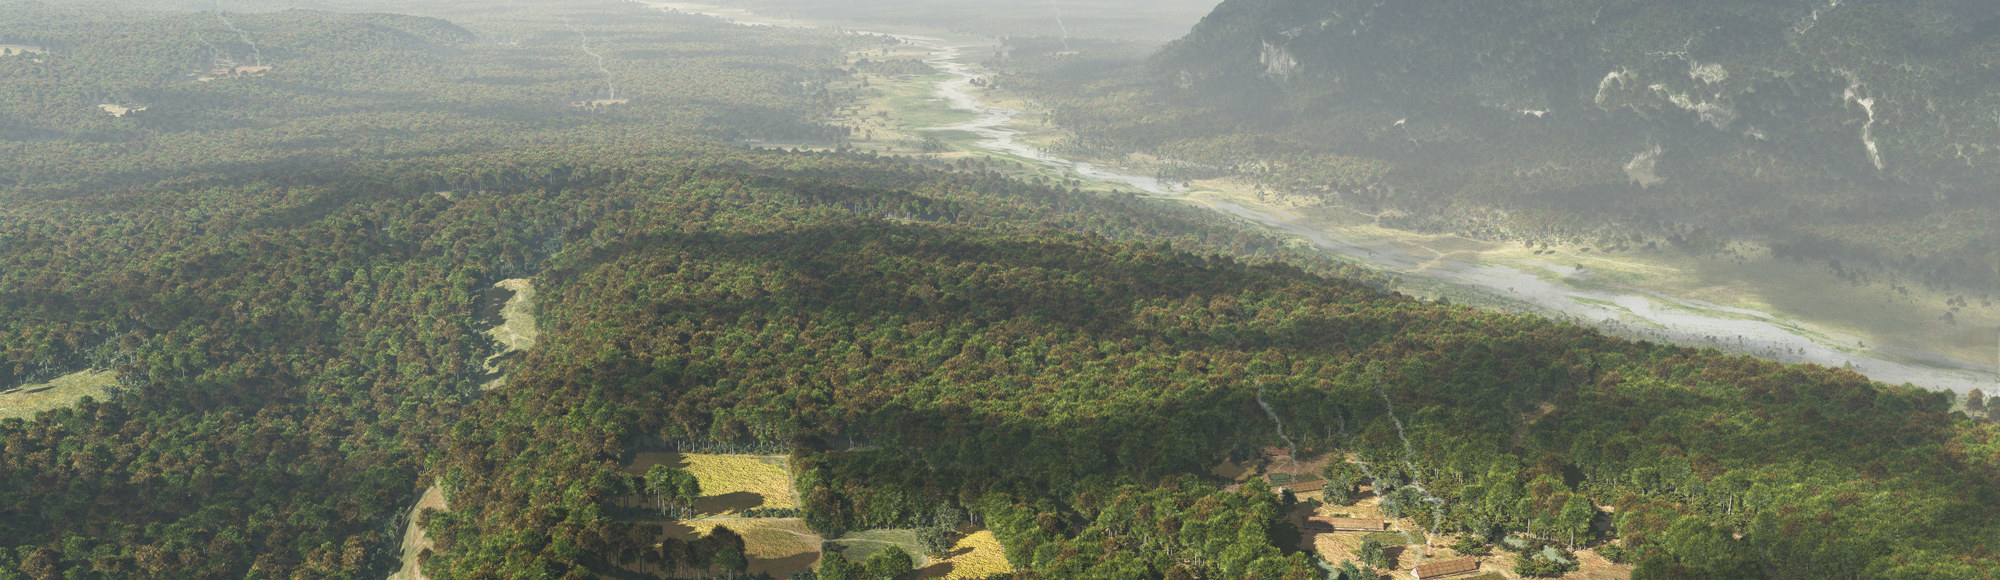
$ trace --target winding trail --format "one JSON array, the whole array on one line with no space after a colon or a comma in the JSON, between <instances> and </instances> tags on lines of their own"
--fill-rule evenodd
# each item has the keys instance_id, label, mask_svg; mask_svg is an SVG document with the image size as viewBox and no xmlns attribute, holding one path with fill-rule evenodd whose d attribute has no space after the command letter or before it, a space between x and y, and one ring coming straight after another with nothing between
<instances>
[{"instance_id":1,"label":"winding trail","mask_svg":"<svg viewBox=\"0 0 2000 580\"><path fill-rule=\"evenodd\" d=\"M534 315L535 292L532 279L505 279L493 285L494 290L510 293L498 309L499 324L486 332L503 347L484 361L485 370L492 378L480 386L482 391L489 391L504 386L507 378L503 362L509 356L533 347L539 334ZM433 485L422 494L416 504L407 512L401 545L401 568L390 576L388 580L425 580L418 559L423 550L432 547L422 527L417 524L417 516L426 508L449 511L441 486Z\"/></svg>"},{"instance_id":2,"label":"winding trail","mask_svg":"<svg viewBox=\"0 0 2000 580\"><path fill-rule=\"evenodd\" d=\"M1756 355L1787 363L1815 363L1831 367L1849 366L1875 380L1959 392L2000 384L1996 368L1917 349L1887 346L1859 349L1862 338L1762 312L1631 288L1585 289L1563 283L1565 279L1589 280L1591 272L1555 263L1521 259L1478 261L1453 259L1454 252L1421 257L1402 247L1352 231L1314 223L1277 206L1252 207L1220 190L1180 186L1099 164L1063 157L1023 142L1024 131L1015 125L1024 112L984 102L974 81L984 74L969 56L994 47L993 41L953 40L923 35L856 31L893 37L931 52L926 63L950 76L936 85L935 95L953 110L969 114L972 120L924 130L965 132L978 137L974 152L1022 159L1056 175L1206 208L1300 237L1319 248L1386 273L1424 279L1467 290L1555 318L1592 326L1608 333L1633 338ZM766 18L735 9L688 3L634 0L662 10L721 18L740 25L817 29L816 23Z\"/></svg>"}]
</instances>

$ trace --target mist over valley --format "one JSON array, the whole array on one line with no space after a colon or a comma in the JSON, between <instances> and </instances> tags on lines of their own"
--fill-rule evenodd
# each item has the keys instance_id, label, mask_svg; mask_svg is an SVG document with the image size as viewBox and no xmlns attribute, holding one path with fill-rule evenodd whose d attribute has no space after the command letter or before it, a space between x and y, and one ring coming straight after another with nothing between
<instances>
[{"instance_id":1,"label":"mist over valley","mask_svg":"<svg viewBox=\"0 0 2000 580\"><path fill-rule=\"evenodd\" d=\"M1992 578L2000 566L2000 415L1986 403L2000 381L2000 247L1994 157L2000 154L2000 9L1985 2L1302 1L372 1L0 1L0 548L0 578L1412 578Z\"/></svg>"}]
</instances>

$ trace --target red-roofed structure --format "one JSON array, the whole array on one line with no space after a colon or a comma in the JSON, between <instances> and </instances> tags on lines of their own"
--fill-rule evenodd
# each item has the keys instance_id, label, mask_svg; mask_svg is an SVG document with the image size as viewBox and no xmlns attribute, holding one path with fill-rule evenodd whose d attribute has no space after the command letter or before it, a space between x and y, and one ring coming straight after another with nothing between
<instances>
[{"instance_id":1,"label":"red-roofed structure","mask_svg":"<svg viewBox=\"0 0 2000 580\"><path fill-rule=\"evenodd\" d=\"M1417 566L1413 571L1413 575L1416 579L1422 580L1472 572L1477 571L1479 567L1478 561L1473 558L1462 558L1458 559L1434 562Z\"/></svg>"},{"instance_id":2,"label":"red-roofed structure","mask_svg":"<svg viewBox=\"0 0 2000 580\"><path fill-rule=\"evenodd\" d=\"M1363 531L1374 532L1387 531L1389 527L1387 520L1314 516L1307 519L1308 526L1337 531Z\"/></svg>"}]
</instances>

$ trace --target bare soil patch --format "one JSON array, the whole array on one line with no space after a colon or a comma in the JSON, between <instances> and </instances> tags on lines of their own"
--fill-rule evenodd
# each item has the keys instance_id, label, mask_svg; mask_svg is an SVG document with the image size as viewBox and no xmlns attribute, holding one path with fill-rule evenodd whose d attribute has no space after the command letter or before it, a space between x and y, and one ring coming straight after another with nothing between
<instances>
[{"instance_id":1,"label":"bare soil patch","mask_svg":"<svg viewBox=\"0 0 2000 580\"><path fill-rule=\"evenodd\" d=\"M504 385L509 364L516 354L533 347L539 336L534 310L535 290L531 279L509 279L496 283L486 296L489 306L483 318L496 325L486 333L503 348L484 362L488 377L481 389L491 390Z\"/></svg>"},{"instance_id":2,"label":"bare soil patch","mask_svg":"<svg viewBox=\"0 0 2000 580\"><path fill-rule=\"evenodd\" d=\"M426 490L414 507L409 511L402 542L402 568L390 576L389 580L426 580L420 568L420 558L423 553L434 549L434 545L418 523L418 517L425 509L448 510L440 487L433 486Z\"/></svg>"}]
</instances>

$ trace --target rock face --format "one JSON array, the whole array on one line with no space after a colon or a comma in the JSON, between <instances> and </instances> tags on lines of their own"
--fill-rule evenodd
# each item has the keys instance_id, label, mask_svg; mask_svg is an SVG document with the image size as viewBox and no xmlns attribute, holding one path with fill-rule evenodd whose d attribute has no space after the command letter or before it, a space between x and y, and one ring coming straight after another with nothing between
<instances>
[{"instance_id":1,"label":"rock face","mask_svg":"<svg viewBox=\"0 0 2000 580\"><path fill-rule=\"evenodd\" d=\"M1375 109L1388 120L1503 111L1664 145L1669 152L1724 148L1756 149L1849 178L1878 179L1928 190L1992 192L2000 182L2000 16L2000 3L1983 0L1732 0L1663 2L1650 0L1226 0L1186 37L1168 46L1153 62L1159 84L1205 104L1299 119L1329 109ZM1625 165L1636 149L1620 146L1601 153L1611 168ZM1505 138L1490 130L1467 139Z\"/></svg>"}]
</instances>

